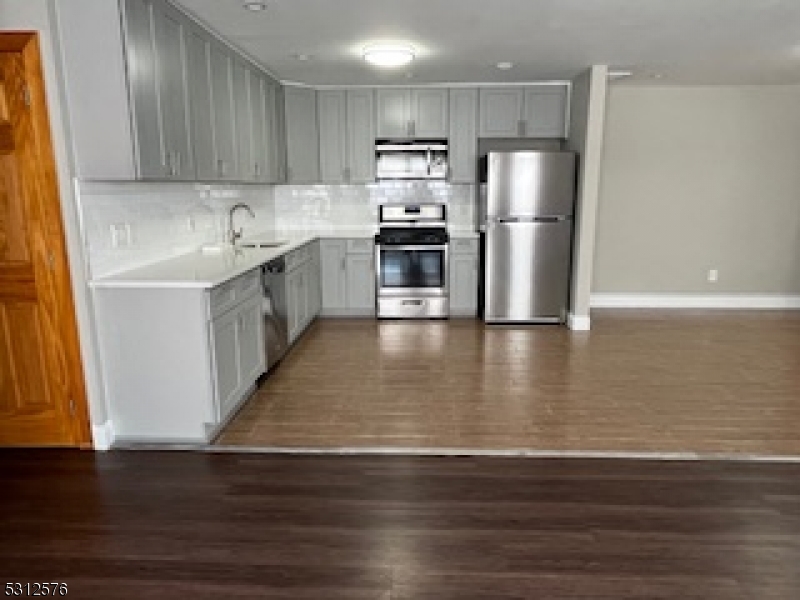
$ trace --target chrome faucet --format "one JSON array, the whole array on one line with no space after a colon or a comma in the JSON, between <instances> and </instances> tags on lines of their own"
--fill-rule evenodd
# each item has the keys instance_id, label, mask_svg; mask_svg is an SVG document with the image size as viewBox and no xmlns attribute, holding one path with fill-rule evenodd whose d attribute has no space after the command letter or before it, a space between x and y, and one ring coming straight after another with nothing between
<instances>
[{"instance_id":1,"label":"chrome faucet","mask_svg":"<svg viewBox=\"0 0 800 600\"><path fill-rule=\"evenodd\" d=\"M243 236L241 226L238 230L234 229L234 220L233 222L234 213L239 209L243 209L247 211L252 219L256 217L250 206L244 203L237 203L230 208L229 213L229 222L228 239L231 245L236 245L237 240Z\"/></svg>"}]
</instances>

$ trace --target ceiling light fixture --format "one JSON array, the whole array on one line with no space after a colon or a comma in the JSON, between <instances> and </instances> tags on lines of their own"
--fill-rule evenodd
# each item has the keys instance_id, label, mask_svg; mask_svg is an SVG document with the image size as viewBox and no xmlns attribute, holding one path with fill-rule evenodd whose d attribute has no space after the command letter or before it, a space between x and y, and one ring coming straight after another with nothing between
<instances>
[{"instance_id":1,"label":"ceiling light fixture","mask_svg":"<svg viewBox=\"0 0 800 600\"><path fill-rule=\"evenodd\" d=\"M245 9L255 12L262 11L266 9L267 7L266 3L262 1L246 0L243 5Z\"/></svg>"},{"instance_id":2,"label":"ceiling light fixture","mask_svg":"<svg viewBox=\"0 0 800 600\"><path fill-rule=\"evenodd\" d=\"M512 62L504 61L500 62L499 61L496 65L497 68L503 70L508 70L512 68L514 66Z\"/></svg>"},{"instance_id":3,"label":"ceiling light fixture","mask_svg":"<svg viewBox=\"0 0 800 600\"><path fill-rule=\"evenodd\" d=\"M414 58L414 51L410 46L402 45L374 45L364 48L363 53L363 59L375 66L390 68L404 66L410 63Z\"/></svg>"}]
</instances>

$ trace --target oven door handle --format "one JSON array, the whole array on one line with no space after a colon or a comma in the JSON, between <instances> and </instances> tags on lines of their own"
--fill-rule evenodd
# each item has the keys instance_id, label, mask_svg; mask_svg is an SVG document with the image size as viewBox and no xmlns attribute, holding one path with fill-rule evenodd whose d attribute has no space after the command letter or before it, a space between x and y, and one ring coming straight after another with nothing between
<instances>
[{"instance_id":1,"label":"oven door handle","mask_svg":"<svg viewBox=\"0 0 800 600\"><path fill-rule=\"evenodd\" d=\"M448 244L413 245L402 245L380 244L378 244L382 250L413 251L444 251L448 249Z\"/></svg>"}]
</instances>

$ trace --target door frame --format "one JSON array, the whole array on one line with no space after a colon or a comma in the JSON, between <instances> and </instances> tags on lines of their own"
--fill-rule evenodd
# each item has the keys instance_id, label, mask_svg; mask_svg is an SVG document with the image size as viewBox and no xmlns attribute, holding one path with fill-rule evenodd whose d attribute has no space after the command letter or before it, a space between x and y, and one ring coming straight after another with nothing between
<instances>
[{"instance_id":1,"label":"door frame","mask_svg":"<svg viewBox=\"0 0 800 600\"><path fill-rule=\"evenodd\" d=\"M30 100L30 114L33 133L31 140L37 160L37 168L27 170L25 177L33 177L40 192L41 201L46 210L42 226L47 228L48 249L52 257L52 269L51 288L60 308L58 319L58 328L62 342L65 365L65 377L69 390L70 406L65 418L69 419L68 428L71 433L71 445L83 448L92 448L92 440L85 377L81 356L78 325L67 252L66 240L49 116L38 31L1 31L0 36L0 52L20 52L24 68L24 73Z\"/></svg>"}]
</instances>

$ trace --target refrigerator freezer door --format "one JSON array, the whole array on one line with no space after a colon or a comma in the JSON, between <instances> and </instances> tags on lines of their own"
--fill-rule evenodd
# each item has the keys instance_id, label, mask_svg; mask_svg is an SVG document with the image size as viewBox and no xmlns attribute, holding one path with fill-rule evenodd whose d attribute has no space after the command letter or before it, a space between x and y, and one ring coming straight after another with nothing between
<instances>
[{"instance_id":1,"label":"refrigerator freezer door","mask_svg":"<svg viewBox=\"0 0 800 600\"><path fill-rule=\"evenodd\" d=\"M572 220L551 222L496 222L488 225L486 233L484 287L484 317L486 322L561 322L565 319L567 308L570 274L571 240Z\"/></svg>"},{"instance_id":2,"label":"refrigerator freezer door","mask_svg":"<svg viewBox=\"0 0 800 600\"><path fill-rule=\"evenodd\" d=\"M543 152L524 151L520 152L492 152L487 155L486 217L490 220L505 217L525 217L573 215L576 173L576 158L574 154L566 152Z\"/></svg>"}]
</instances>

